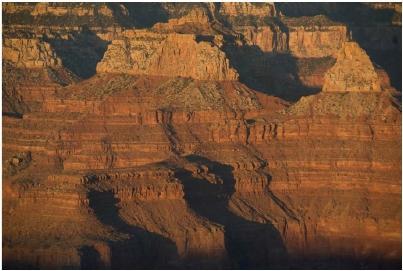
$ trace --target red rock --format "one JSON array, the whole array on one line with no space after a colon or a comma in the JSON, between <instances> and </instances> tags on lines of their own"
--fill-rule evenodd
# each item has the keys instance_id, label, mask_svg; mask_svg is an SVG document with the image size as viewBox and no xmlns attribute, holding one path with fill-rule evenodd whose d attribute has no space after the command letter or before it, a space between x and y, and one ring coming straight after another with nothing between
<instances>
[{"instance_id":1,"label":"red rock","mask_svg":"<svg viewBox=\"0 0 403 271\"><path fill-rule=\"evenodd\" d=\"M156 269L179 268L234 269L363 267L400 267L401 253L401 112L391 96L397 94L391 85L388 72L373 64L364 51L355 42L346 42L346 27L321 17L292 18L281 13L278 4L224 3L220 6L213 4L166 4L151 6L153 11L160 7L167 18L144 30L122 28L126 19L133 18L132 24L137 23L135 6L114 6L115 10L97 5L40 4L8 4L3 8L7 17L4 35L10 56L2 55L7 62L3 67L3 170L8 166L16 168L14 173L3 171L3 261L6 268ZM228 45L257 47L263 54L288 54L295 63L295 80L312 87L323 88L322 92L301 98L295 102L287 102L245 85L241 63L234 63ZM84 81L76 77L59 60L60 49L38 40L46 34L49 40L59 35L68 40L84 31L72 18L92 19L86 31L93 32L92 38L111 42L97 65L97 73ZM10 16L18 19L22 12L29 13L44 25L13 24ZM270 69L259 70L257 56L245 60L264 78ZM289 31L284 31L277 20L284 22ZM122 22L111 28L109 20ZM30 153L30 159L22 158L21 153ZM55 17L67 20L65 27ZM51 20L41 21L42 16L50 16ZM147 13L147 6L137 6ZM105 19L105 25L99 23L99 18Z\"/></svg>"}]
</instances>

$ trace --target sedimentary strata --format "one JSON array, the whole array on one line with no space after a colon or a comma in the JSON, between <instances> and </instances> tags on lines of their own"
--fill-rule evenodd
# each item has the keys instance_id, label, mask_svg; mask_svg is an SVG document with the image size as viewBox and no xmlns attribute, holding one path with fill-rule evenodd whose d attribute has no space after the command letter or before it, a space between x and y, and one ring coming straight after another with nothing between
<instances>
[{"instance_id":1,"label":"sedimentary strata","mask_svg":"<svg viewBox=\"0 0 403 271\"><path fill-rule=\"evenodd\" d=\"M345 18L343 4L322 4L214 3L34 4L11 3L3 5L3 211L3 268L182 269L355 268L401 268L401 105L398 92L388 70L374 61L369 44L383 51L365 35L358 41L348 31L352 17ZM381 26L394 34L399 9L389 4L353 6L370 22L370 15L386 9L395 15ZM385 51L393 51L393 46L385 42ZM357 20L355 27L370 27Z\"/></svg>"}]
</instances>

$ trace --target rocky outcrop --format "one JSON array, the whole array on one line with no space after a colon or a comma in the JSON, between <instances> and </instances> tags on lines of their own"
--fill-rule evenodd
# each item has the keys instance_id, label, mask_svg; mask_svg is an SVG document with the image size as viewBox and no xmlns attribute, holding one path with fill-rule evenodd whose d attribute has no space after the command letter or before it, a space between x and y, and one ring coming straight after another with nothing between
<instances>
[{"instance_id":1,"label":"rocky outcrop","mask_svg":"<svg viewBox=\"0 0 403 271\"><path fill-rule=\"evenodd\" d=\"M113 73L144 74L160 76L176 76L189 77L201 80L236 80L238 76L237 72L231 67L225 53L211 43L203 41L197 41L196 35L188 35L170 34L166 35L150 33L145 31L127 31L124 39L112 41L102 60L97 66L97 73Z\"/></svg>"},{"instance_id":2,"label":"rocky outcrop","mask_svg":"<svg viewBox=\"0 0 403 271\"><path fill-rule=\"evenodd\" d=\"M30 68L60 67L62 64L60 58L58 58L49 43L41 41L37 39L11 39L7 38L3 40L3 59L12 63L17 67Z\"/></svg>"},{"instance_id":3,"label":"rocky outcrop","mask_svg":"<svg viewBox=\"0 0 403 271\"><path fill-rule=\"evenodd\" d=\"M348 4L338 3L324 3L320 4L302 3L276 3L276 8L287 18L308 16L306 19L323 15L337 22L342 22L349 27L349 35L353 40L358 42L371 58L375 62L383 67L388 73L391 78L392 84L397 89L401 90L401 74L400 76L401 64L399 61L395 61L396 56L399 57L401 53L401 6L399 3L355 3Z\"/></svg>"},{"instance_id":4,"label":"rocky outcrop","mask_svg":"<svg viewBox=\"0 0 403 271\"><path fill-rule=\"evenodd\" d=\"M263 52L269 53L272 52L286 52L288 48L288 42L287 33L281 30L279 26L262 26L258 27L242 26L236 27L236 31L242 34L245 39L247 45L252 46L256 46Z\"/></svg>"},{"instance_id":5,"label":"rocky outcrop","mask_svg":"<svg viewBox=\"0 0 403 271\"><path fill-rule=\"evenodd\" d=\"M113 13L112 9L105 4L88 4L81 3L77 5L71 5L52 3L36 3L32 4L26 3L6 3L3 9L6 13L11 14L17 14L23 12L27 12L34 17L50 15L51 16L80 16L89 16L100 15L108 17L112 17ZM120 5L120 9L125 10L122 12L128 14L123 5Z\"/></svg>"},{"instance_id":6,"label":"rocky outcrop","mask_svg":"<svg viewBox=\"0 0 403 271\"><path fill-rule=\"evenodd\" d=\"M208 6L205 7L206 3L188 3L189 7L182 7L176 3L164 3L163 6L169 15L169 19L168 22L159 22L154 25L152 29L159 32L168 33L174 32L178 33L201 34L209 34L214 33L214 29L212 27L212 22Z\"/></svg>"},{"instance_id":7,"label":"rocky outcrop","mask_svg":"<svg viewBox=\"0 0 403 271\"><path fill-rule=\"evenodd\" d=\"M220 5L219 13L223 16L235 16L233 17L242 16L246 16L267 17L275 17L277 14L274 4L270 3L248 3L250 2L242 3L233 3L225 2Z\"/></svg>"},{"instance_id":8,"label":"rocky outcrop","mask_svg":"<svg viewBox=\"0 0 403 271\"><path fill-rule=\"evenodd\" d=\"M275 52L280 53L289 53L298 58L319 58L332 56L333 58L346 40L347 42L347 27L342 25L328 26L313 25L311 26L288 26L288 30L286 31L278 25L272 25L268 26L238 26L233 28L245 38L245 42L250 46L257 46L262 52L269 53Z\"/></svg>"},{"instance_id":9,"label":"rocky outcrop","mask_svg":"<svg viewBox=\"0 0 403 271\"><path fill-rule=\"evenodd\" d=\"M104 4L98 6L94 5L82 4L70 6L62 5L57 5L46 3L37 3L35 7L31 13L32 16L55 15L53 16L63 16L67 15L72 16L94 16L95 12L105 16L111 17L113 14L112 10Z\"/></svg>"},{"instance_id":10,"label":"rocky outcrop","mask_svg":"<svg viewBox=\"0 0 403 271\"><path fill-rule=\"evenodd\" d=\"M364 50L360 48L358 44L354 42L345 42L337 55L337 59L335 65L326 73L324 82L323 91L328 92L344 92L348 91L355 92L377 92L381 91L380 82L377 74L370 59Z\"/></svg>"},{"instance_id":11,"label":"rocky outcrop","mask_svg":"<svg viewBox=\"0 0 403 271\"><path fill-rule=\"evenodd\" d=\"M317 58L321 57L334 56L342 46L345 41L347 41L347 26L333 26L317 27L319 26L307 27L301 26L299 27L293 27L289 29L288 47L290 51L294 56L304 58Z\"/></svg>"},{"instance_id":12,"label":"rocky outcrop","mask_svg":"<svg viewBox=\"0 0 403 271\"><path fill-rule=\"evenodd\" d=\"M53 95L58 87L62 85L67 85L77 81L80 79L67 69L62 66L62 62L56 55L49 44L35 39L6 39L2 42L9 47L3 46L3 112L19 115L32 110L37 110L44 98Z\"/></svg>"},{"instance_id":13,"label":"rocky outcrop","mask_svg":"<svg viewBox=\"0 0 403 271\"><path fill-rule=\"evenodd\" d=\"M123 4L87 3L72 4L60 3L9 3L3 6L5 24L36 26L58 26L63 28L68 27L78 27L83 25L101 27L112 26L116 24L130 25L128 11Z\"/></svg>"}]
</instances>

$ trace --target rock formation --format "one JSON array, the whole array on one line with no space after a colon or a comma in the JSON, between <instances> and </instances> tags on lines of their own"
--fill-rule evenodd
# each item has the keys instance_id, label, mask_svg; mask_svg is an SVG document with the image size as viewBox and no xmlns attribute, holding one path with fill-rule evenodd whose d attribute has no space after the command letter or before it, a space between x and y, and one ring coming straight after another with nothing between
<instances>
[{"instance_id":1,"label":"rock formation","mask_svg":"<svg viewBox=\"0 0 403 271\"><path fill-rule=\"evenodd\" d=\"M62 65L61 61L52 49L49 43L39 41L38 39L4 39L3 48L3 60L12 62L15 66L25 68L36 68L57 67Z\"/></svg>"},{"instance_id":2,"label":"rock formation","mask_svg":"<svg viewBox=\"0 0 403 271\"><path fill-rule=\"evenodd\" d=\"M158 22L153 26L153 30L166 33L166 32L181 33L208 34L214 31L211 25L211 15L209 7L206 3L188 3L184 5L176 3L163 3L164 10L169 14L169 18L167 22Z\"/></svg>"},{"instance_id":3,"label":"rock formation","mask_svg":"<svg viewBox=\"0 0 403 271\"><path fill-rule=\"evenodd\" d=\"M401 268L401 110L400 93L391 84L390 73L377 63L355 41L355 34L347 42L347 27L353 19L345 15L344 3L306 4L290 3L130 3L86 4L8 3L3 6L3 268L132 269L292 269ZM355 8L370 22L373 15L394 7L364 5ZM383 47L365 38L365 43L391 53L389 42ZM382 24L382 28L394 33L396 25Z\"/></svg>"},{"instance_id":4,"label":"rock formation","mask_svg":"<svg viewBox=\"0 0 403 271\"><path fill-rule=\"evenodd\" d=\"M273 17L277 15L276 9L274 4L270 3L251 3L247 2L243 3L242 2L234 3L230 3L226 2L221 5L219 12L224 16L238 17L239 16L245 16L268 17Z\"/></svg>"},{"instance_id":5,"label":"rock formation","mask_svg":"<svg viewBox=\"0 0 403 271\"><path fill-rule=\"evenodd\" d=\"M189 77L201 80L236 80L238 76L237 72L231 67L229 62L224 53L216 46L208 42L198 41L196 35L187 35L169 34L167 35L136 31L124 33L124 39L117 40L113 40L106 51L103 59L97 66L97 72L102 73L110 72L115 73L142 74L165 76L176 76Z\"/></svg>"},{"instance_id":6,"label":"rock formation","mask_svg":"<svg viewBox=\"0 0 403 271\"><path fill-rule=\"evenodd\" d=\"M326 73L323 87L323 91L330 92L347 92L345 91L354 92L381 92L380 81L370 59L363 49L362 50L356 42L345 42L337 55L337 59L335 65Z\"/></svg>"},{"instance_id":7,"label":"rock formation","mask_svg":"<svg viewBox=\"0 0 403 271\"><path fill-rule=\"evenodd\" d=\"M73 15L74 16L94 16L95 12L103 16L112 17L113 13L111 9L104 4L97 7L94 5L82 4L70 6L50 4L48 3L40 3L35 5L35 6L31 13L32 16L52 15L57 16Z\"/></svg>"},{"instance_id":8,"label":"rock formation","mask_svg":"<svg viewBox=\"0 0 403 271\"><path fill-rule=\"evenodd\" d=\"M78 27L83 25L92 26L112 26L118 22L125 25L129 24L128 19L128 12L124 5L118 3L114 4L96 3L81 3L72 5L64 3L6 3L3 8L5 16L5 22L8 24L14 24L18 25L25 24L34 24L37 26L49 26Z\"/></svg>"},{"instance_id":9,"label":"rock formation","mask_svg":"<svg viewBox=\"0 0 403 271\"><path fill-rule=\"evenodd\" d=\"M331 21L325 17L317 16L318 17L310 18L303 17L296 19L285 19L285 23L289 29L289 34L288 45L289 49L294 56L306 58L317 58L321 57L334 56L342 46L345 41L347 41L347 27Z\"/></svg>"}]
</instances>

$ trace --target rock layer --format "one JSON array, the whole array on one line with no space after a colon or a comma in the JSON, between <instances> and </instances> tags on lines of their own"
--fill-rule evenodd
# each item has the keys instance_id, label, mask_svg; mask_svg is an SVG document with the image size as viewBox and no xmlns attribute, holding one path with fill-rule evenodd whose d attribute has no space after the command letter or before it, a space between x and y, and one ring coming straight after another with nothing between
<instances>
[{"instance_id":1,"label":"rock layer","mask_svg":"<svg viewBox=\"0 0 403 271\"><path fill-rule=\"evenodd\" d=\"M396 90L390 86L389 74L376 65L355 42L346 42L346 26L321 16L306 16L303 9L298 11L298 17L290 17L283 4L216 3L141 3L107 4L106 14L100 14L99 9L103 4L42 4L7 4L5 10L3 82L3 263L5 268L158 269L177 269L392 268L401 269L401 111ZM285 101L268 93L295 100Z\"/></svg>"}]
</instances>

